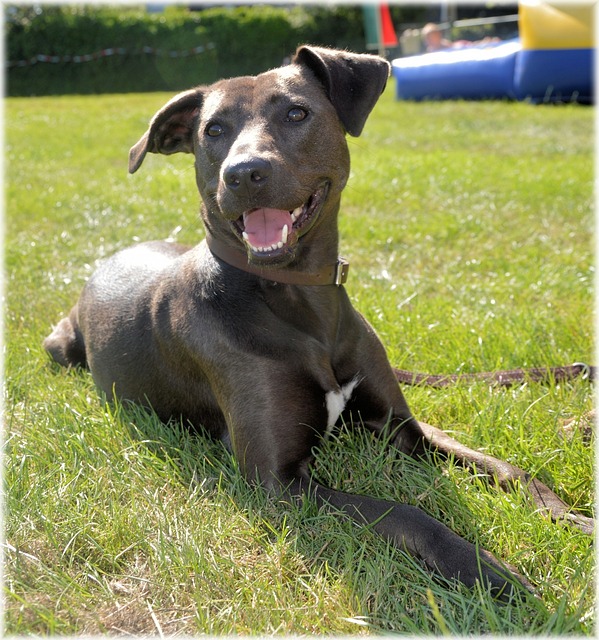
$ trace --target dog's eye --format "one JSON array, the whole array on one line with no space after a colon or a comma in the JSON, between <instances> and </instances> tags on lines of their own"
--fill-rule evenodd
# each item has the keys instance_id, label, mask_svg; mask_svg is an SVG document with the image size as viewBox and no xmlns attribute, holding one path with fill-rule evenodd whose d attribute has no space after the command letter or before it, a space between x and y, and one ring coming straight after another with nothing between
<instances>
[{"instance_id":1,"label":"dog's eye","mask_svg":"<svg viewBox=\"0 0 599 640\"><path fill-rule=\"evenodd\" d=\"M294 107L288 111L286 120L292 122L299 122L305 119L308 114L306 110L302 108L298 107Z\"/></svg>"},{"instance_id":2,"label":"dog's eye","mask_svg":"<svg viewBox=\"0 0 599 640\"><path fill-rule=\"evenodd\" d=\"M213 137L217 137L223 134L224 130L222 126L217 123L209 123L205 130L206 135Z\"/></svg>"}]
</instances>

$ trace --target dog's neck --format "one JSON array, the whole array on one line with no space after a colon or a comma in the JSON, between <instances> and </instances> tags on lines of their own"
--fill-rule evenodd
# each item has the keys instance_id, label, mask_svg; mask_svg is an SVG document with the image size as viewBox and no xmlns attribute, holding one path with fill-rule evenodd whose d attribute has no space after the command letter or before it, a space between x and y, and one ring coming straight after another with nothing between
<instances>
[{"instance_id":1,"label":"dog's neck","mask_svg":"<svg viewBox=\"0 0 599 640\"><path fill-rule=\"evenodd\" d=\"M283 284L301 285L302 286L341 285L346 282L350 264L340 256L334 264L324 266L316 272L306 272L262 267L249 263L247 254L219 240L207 231L206 241L212 254L224 262L236 268L268 280Z\"/></svg>"}]
</instances>

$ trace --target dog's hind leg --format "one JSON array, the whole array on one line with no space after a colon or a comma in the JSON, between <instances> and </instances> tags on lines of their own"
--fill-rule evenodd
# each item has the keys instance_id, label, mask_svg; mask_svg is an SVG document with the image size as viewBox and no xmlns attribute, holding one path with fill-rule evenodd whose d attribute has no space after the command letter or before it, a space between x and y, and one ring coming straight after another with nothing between
<instances>
[{"instance_id":1,"label":"dog's hind leg","mask_svg":"<svg viewBox=\"0 0 599 640\"><path fill-rule=\"evenodd\" d=\"M78 320L78 306L75 305L68 316L62 319L47 338L43 341L43 346L46 350L56 362L64 366L86 366L87 362L84 339L79 327Z\"/></svg>"},{"instance_id":2,"label":"dog's hind leg","mask_svg":"<svg viewBox=\"0 0 599 640\"><path fill-rule=\"evenodd\" d=\"M468 468L473 468L488 475L504 490L511 490L519 483L528 490L536 505L541 512L549 514L552 520L569 522L588 534L592 534L594 530L594 520L586 516L572 512L572 508L563 501L548 487L540 481L516 466L483 453L469 448L451 437L441 430L431 425L418 421L427 448L444 456L453 456L457 462Z\"/></svg>"}]
</instances>

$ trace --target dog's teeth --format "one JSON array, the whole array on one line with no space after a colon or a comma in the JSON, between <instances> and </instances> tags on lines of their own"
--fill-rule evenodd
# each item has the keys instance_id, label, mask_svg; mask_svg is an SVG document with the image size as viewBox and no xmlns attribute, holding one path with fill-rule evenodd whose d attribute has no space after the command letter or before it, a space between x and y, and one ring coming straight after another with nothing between
<instances>
[{"instance_id":1,"label":"dog's teeth","mask_svg":"<svg viewBox=\"0 0 599 640\"><path fill-rule=\"evenodd\" d=\"M282 239L280 243L278 244L283 245L287 243L288 234L289 228L288 230L288 225L284 225L282 232Z\"/></svg>"},{"instance_id":2,"label":"dog's teeth","mask_svg":"<svg viewBox=\"0 0 599 640\"><path fill-rule=\"evenodd\" d=\"M265 253L276 250L281 249L286 245L283 241L279 241L278 243L274 243L269 246L253 246L252 244L252 249L257 253Z\"/></svg>"},{"instance_id":3,"label":"dog's teeth","mask_svg":"<svg viewBox=\"0 0 599 640\"><path fill-rule=\"evenodd\" d=\"M248 236L247 232L243 231L242 234L242 238L243 236L244 240L249 241L249 234Z\"/></svg>"}]
</instances>

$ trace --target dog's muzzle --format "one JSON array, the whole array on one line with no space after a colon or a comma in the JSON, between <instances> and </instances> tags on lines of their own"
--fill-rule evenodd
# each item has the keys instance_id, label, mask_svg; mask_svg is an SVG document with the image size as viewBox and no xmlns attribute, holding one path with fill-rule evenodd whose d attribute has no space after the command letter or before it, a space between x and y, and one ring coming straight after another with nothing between
<instances>
[{"instance_id":1,"label":"dog's muzzle","mask_svg":"<svg viewBox=\"0 0 599 640\"><path fill-rule=\"evenodd\" d=\"M251 254L258 257L273 258L288 252L313 225L320 215L329 190L330 182L325 182L311 195L305 203L291 210L287 210L267 207L250 209L242 214L232 225Z\"/></svg>"}]
</instances>

